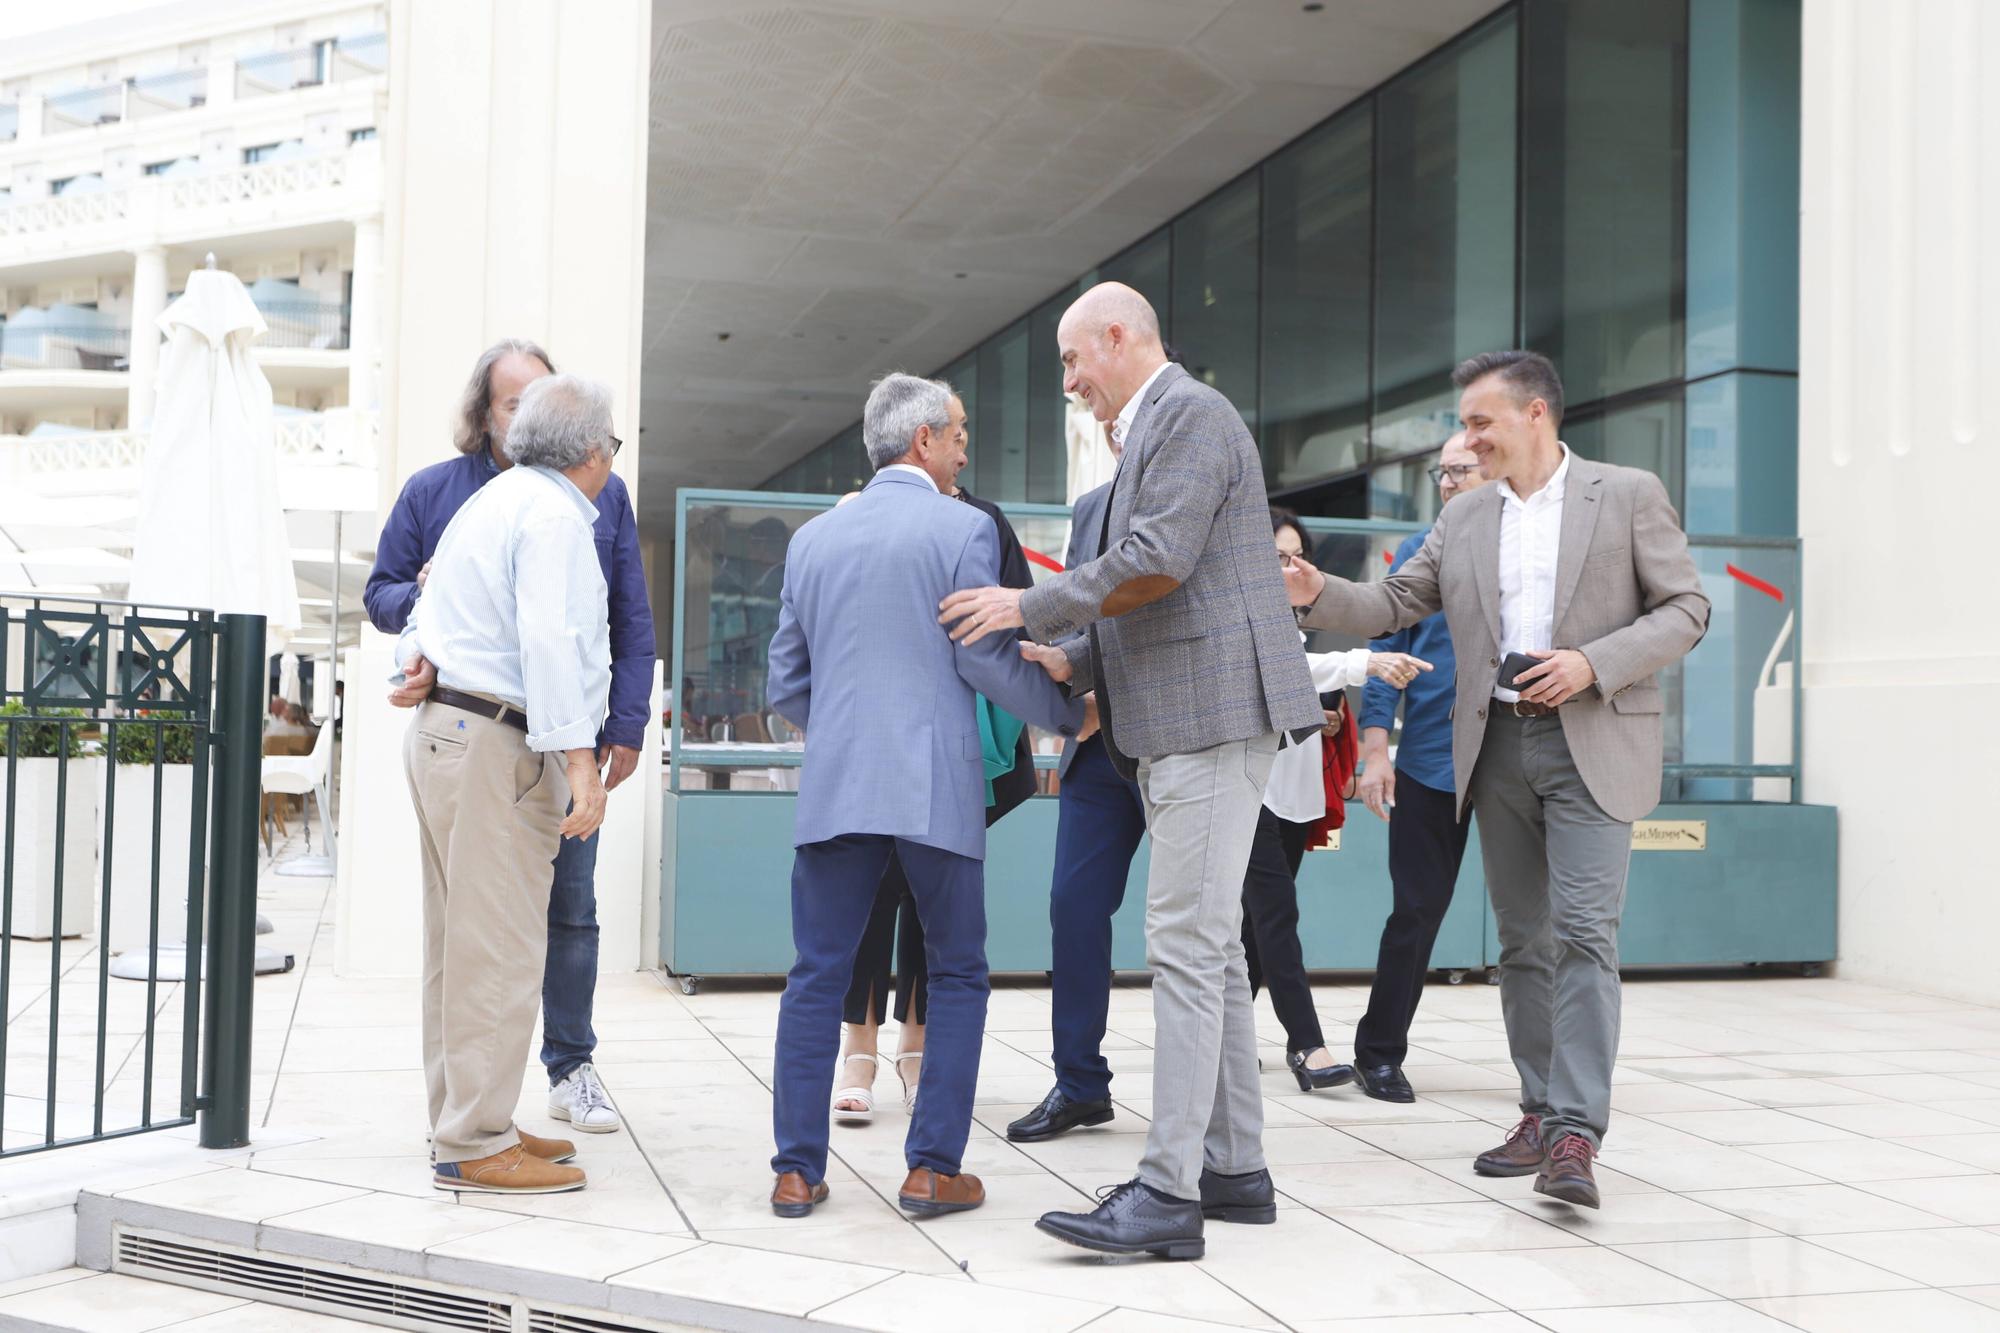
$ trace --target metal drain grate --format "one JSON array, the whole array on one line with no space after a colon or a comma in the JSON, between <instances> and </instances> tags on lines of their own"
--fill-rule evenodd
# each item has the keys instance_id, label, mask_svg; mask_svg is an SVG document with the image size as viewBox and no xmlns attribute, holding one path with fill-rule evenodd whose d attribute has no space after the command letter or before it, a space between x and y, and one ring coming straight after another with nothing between
<instances>
[{"instance_id":1,"label":"metal drain grate","mask_svg":"<svg viewBox=\"0 0 2000 1333\"><path fill-rule=\"evenodd\" d=\"M186 1240L120 1228L116 1234L113 1271L336 1313L418 1330L474 1330L478 1333L512 1333L514 1302L384 1275L372 1275L338 1267L245 1251L213 1242Z\"/></svg>"}]
</instances>

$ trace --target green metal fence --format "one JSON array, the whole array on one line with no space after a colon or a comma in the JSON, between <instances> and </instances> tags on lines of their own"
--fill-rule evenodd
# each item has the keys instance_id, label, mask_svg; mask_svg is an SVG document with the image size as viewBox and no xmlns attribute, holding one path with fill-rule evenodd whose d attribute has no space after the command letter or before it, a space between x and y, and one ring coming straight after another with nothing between
<instances>
[{"instance_id":1,"label":"green metal fence","mask_svg":"<svg viewBox=\"0 0 2000 1333\"><path fill-rule=\"evenodd\" d=\"M27 594L0 594L0 922L0 1157L194 1123L206 1148L247 1143L265 624L262 617ZM31 1086L15 1086L39 1058L43 1069Z\"/></svg>"}]
</instances>

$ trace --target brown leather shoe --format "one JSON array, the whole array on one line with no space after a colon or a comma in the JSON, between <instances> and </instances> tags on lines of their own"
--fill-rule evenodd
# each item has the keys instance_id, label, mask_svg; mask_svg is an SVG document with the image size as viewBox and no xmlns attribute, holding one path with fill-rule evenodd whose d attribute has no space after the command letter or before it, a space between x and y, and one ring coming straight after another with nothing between
<instances>
[{"instance_id":1,"label":"brown leather shoe","mask_svg":"<svg viewBox=\"0 0 2000 1333\"><path fill-rule=\"evenodd\" d=\"M831 1190L824 1180L815 1186L808 1186L802 1173L794 1171L777 1175L771 1197L772 1212L781 1217L800 1218L809 1215L817 1205L827 1199Z\"/></svg>"},{"instance_id":2,"label":"brown leather shoe","mask_svg":"<svg viewBox=\"0 0 2000 1333\"><path fill-rule=\"evenodd\" d=\"M530 1155L552 1163L563 1163L572 1160L576 1155L575 1145L569 1140L545 1138L517 1130L522 1148Z\"/></svg>"},{"instance_id":3,"label":"brown leather shoe","mask_svg":"<svg viewBox=\"0 0 2000 1333\"><path fill-rule=\"evenodd\" d=\"M979 1178L968 1173L945 1175L919 1166L911 1170L899 1193L898 1201L903 1210L917 1216L932 1216L975 1209L985 1202L983 1185Z\"/></svg>"},{"instance_id":4,"label":"brown leather shoe","mask_svg":"<svg viewBox=\"0 0 2000 1333\"><path fill-rule=\"evenodd\" d=\"M433 1187L447 1191L513 1194L534 1194L566 1192L584 1188L587 1178L581 1169L559 1165L529 1153L518 1144L498 1154L463 1162L437 1164L434 1169Z\"/></svg>"},{"instance_id":5,"label":"brown leather shoe","mask_svg":"<svg viewBox=\"0 0 2000 1333\"><path fill-rule=\"evenodd\" d=\"M1500 1146L1481 1154L1474 1160L1475 1173L1491 1177L1510 1177L1531 1174L1539 1170L1546 1154L1540 1130L1540 1117L1526 1114Z\"/></svg>"},{"instance_id":6,"label":"brown leather shoe","mask_svg":"<svg viewBox=\"0 0 2000 1333\"><path fill-rule=\"evenodd\" d=\"M1600 1207L1600 1198L1591 1167L1596 1151L1586 1138L1576 1134L1567 1134L1557 1140L1541 1167L1534 1186L1536 1192L1574 1205L1596 1209Z\"/></svg>"}]
</instances>

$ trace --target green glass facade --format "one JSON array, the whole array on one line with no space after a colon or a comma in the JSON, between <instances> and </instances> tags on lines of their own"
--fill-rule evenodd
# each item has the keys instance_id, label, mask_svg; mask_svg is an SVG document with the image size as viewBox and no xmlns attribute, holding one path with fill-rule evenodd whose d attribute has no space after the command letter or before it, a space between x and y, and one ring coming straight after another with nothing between
<instances>
[{"instance_id":1,"label":"green glass facade","mask_svg":"<svg viewBox=\"0 0 2000 1333\"><path fill-rule=\"evenodd\" d=\"M1798 0L1514 0L936 371L961 390L973 431L968 489L997 501L1063 503L1067 464L1055 321L1083 285L1113 277L1141 289L1159 309L1169 344L1191 372L1228 395L1257 435L1273 497L1321 516L1428 521L1437 501L1423 469L1456 422L1451 367L1477 351L1524 345L1552 356L1566 380L1565 440L1582 455L1656 471L1697 533L1787 536L1796 530ZM869 475L856 424L767 482L764 489L819 494L856 488Z\"/></svg>"}]
</instances>

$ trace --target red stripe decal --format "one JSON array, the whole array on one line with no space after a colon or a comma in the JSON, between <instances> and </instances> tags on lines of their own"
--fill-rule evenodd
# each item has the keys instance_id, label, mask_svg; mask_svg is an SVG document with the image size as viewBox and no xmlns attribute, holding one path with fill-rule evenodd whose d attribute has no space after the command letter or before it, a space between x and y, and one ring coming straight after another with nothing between
<instances>
[{"instance_id":1,"label":"red stripe decal","mask_svg":"<svg viewBox=\"0 0 2000 1333\"><path fill-rule=\"evenodd\" d=\"M1059 574L1065 572L1064 566L1042 553L1031 548L1022 547L1023 552L1026 558L1032 563Z\"/></svg>"},{"instance_id":2,"label":"red stripe decal","mask_svg":"<svg viewBox=\"0 0 2000 1333\"><path fill-rule=\"evenodd\" d=\"M1776 586L1746 572L1732 563L1727 563L1725 567L1727 573L1744 584L1781 602L1785 600L1783 592Z\"/></svg>"}]
</instances>

